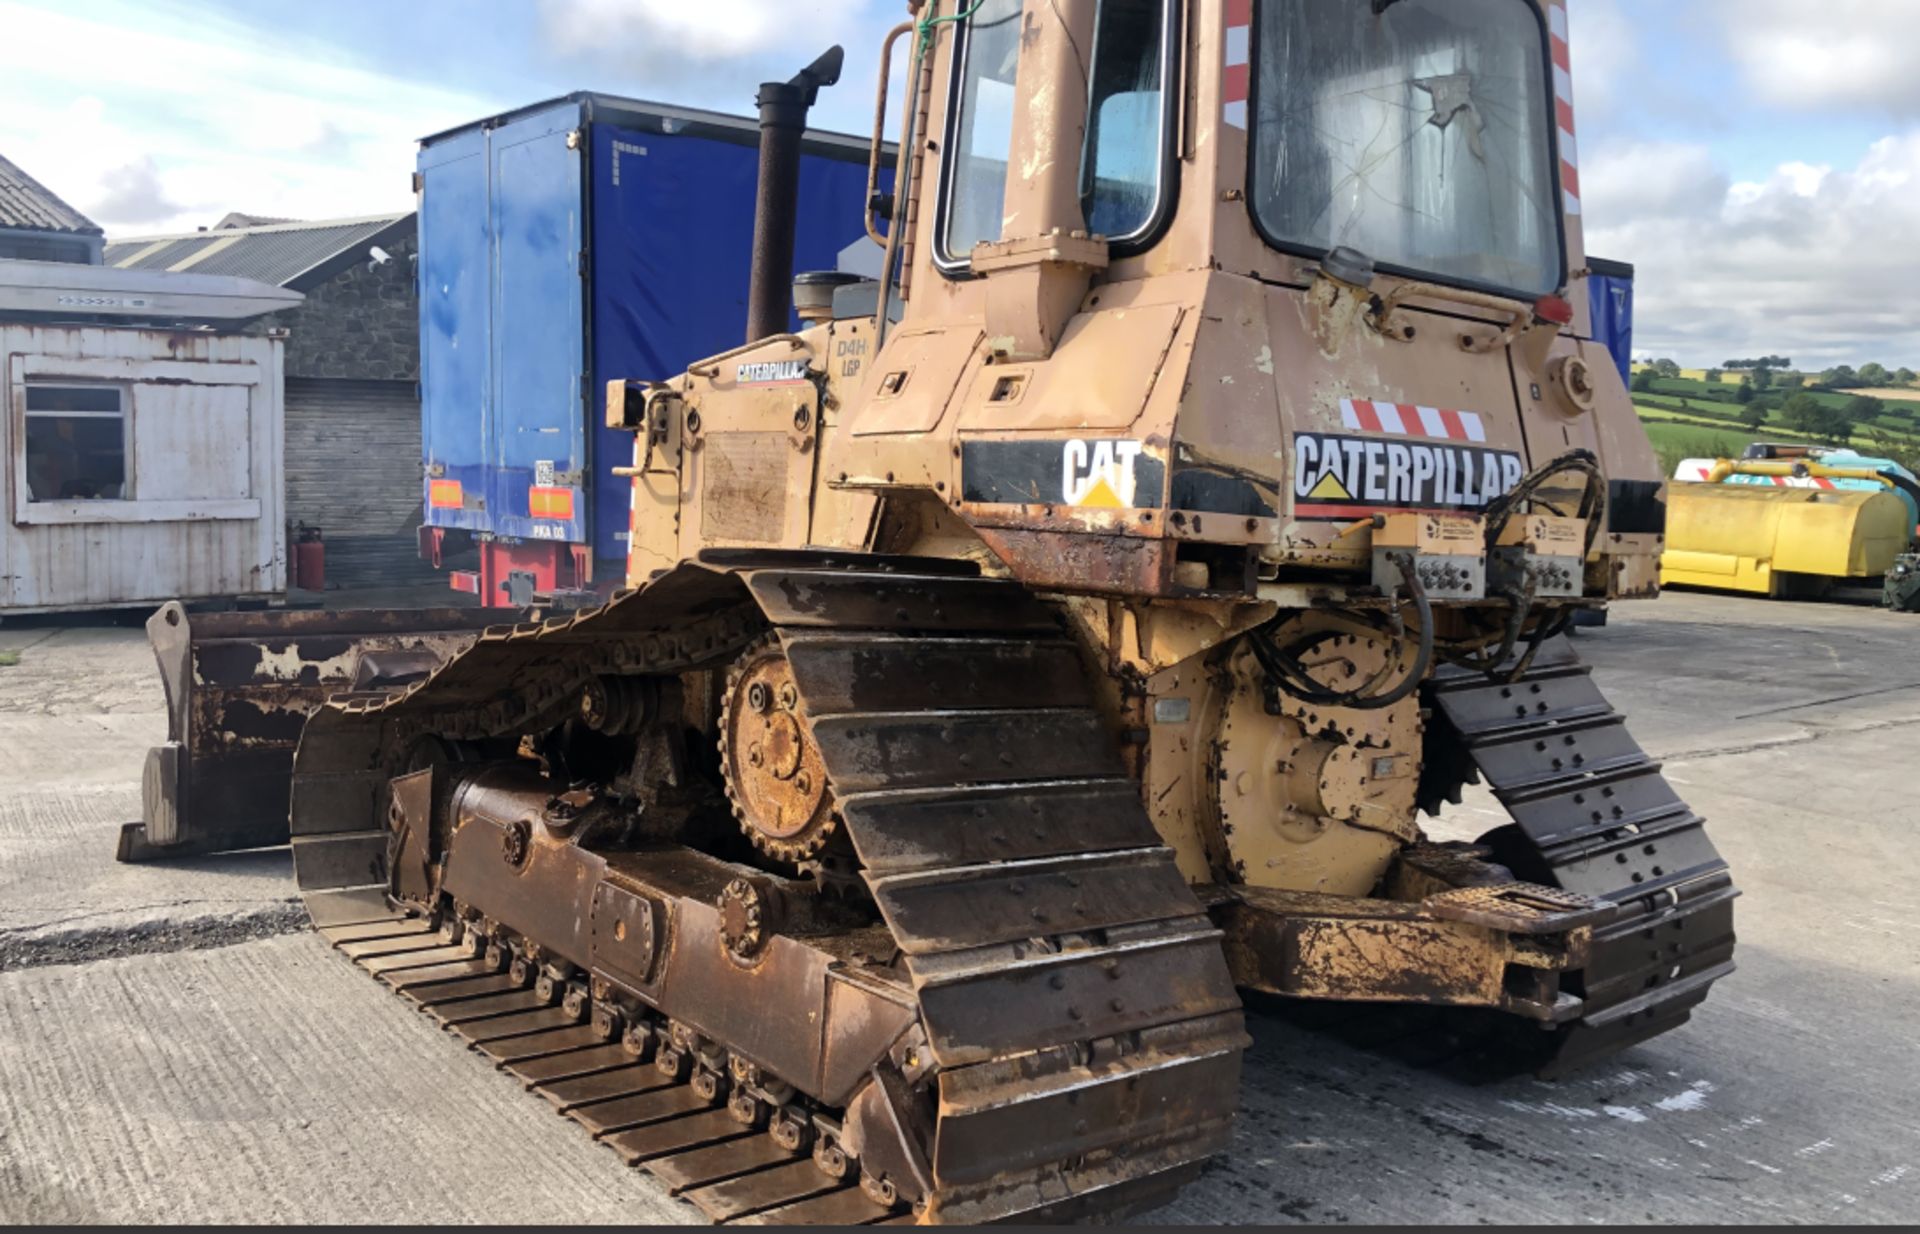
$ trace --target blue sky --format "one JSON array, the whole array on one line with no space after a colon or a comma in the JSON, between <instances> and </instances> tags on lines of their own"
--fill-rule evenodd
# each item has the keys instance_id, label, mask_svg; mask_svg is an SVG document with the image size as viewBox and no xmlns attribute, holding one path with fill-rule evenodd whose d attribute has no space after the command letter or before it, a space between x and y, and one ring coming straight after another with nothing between
<instances>
[{"instance_id":1,"label":"blue sky","mask_svg":"<svg viewBox=\"0 0 1920 1234\"><path fill-rule=\"evenodd\" d=\"M879 38L905 11L896 0L245 0L0 0L0 148L117 235L189 230L230 210L300 217L345 216L408 208L414 137L555 94L590 88L748 114L758 81L788 75L836 40L848 47L847 78L823 96L816 122L854 132L867 129ZM1920 264L1920 0L1570 0L1575 85L1589 249L1639 266L1640 348L1705 365L1750 352L1786 352L1807 363L1880 361L1920 367L1912 303Z\"/></svg>"}]
</instances>

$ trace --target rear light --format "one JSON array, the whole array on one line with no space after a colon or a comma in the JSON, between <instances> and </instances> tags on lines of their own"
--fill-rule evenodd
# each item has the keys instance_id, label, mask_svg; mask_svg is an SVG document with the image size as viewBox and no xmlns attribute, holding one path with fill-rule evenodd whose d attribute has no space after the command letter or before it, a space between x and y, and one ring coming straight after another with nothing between
<instances>
[{"instance_id":1,"label":"rear light","mask_svg":"<svg viewBox=\"0 0 1920 1234\"><path fill-rule=\"evenodd\" d=\"M529 502L530 514L533 518L571 521L574 516L574 489L561 487L532 486L529 490Z\"/></svg>"},{"instance_id":2,"label":"rear light","mask_svg":"<svg viewBox=\"0 0 1920 1234\"><path fill-rule=\"evenodd\" d=\"M429 506L438 509L459 509L463 507L464 499L462 484L459 480L435 479L429 481Z\"/></svg>"},{"instance_id":3,"label":"rear light","mask_svg":"<svg viewBox=\"0 0 1920 1234\"><path fill-rule=\"evenodd\" d=\"M1534 305L1536 317L1540 320L1564 326L1570 324L1574 317L1573 306L1567 299L1555 294L1549 294L1539 298Z\"/></svg>"}]
</instances>

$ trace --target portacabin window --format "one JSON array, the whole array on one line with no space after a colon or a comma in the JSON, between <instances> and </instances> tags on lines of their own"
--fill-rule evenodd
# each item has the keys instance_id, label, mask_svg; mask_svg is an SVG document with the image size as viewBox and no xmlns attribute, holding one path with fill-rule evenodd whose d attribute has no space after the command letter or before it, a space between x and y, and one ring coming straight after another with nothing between
<instances>
[{"instance_id":1,"label":"portacabin window","mask_svg":"<svg viewBox=\"0 0 1920 1234\"><path fill-rule=\"evenodd\" d=\"M124 388L113 384L28 383L25 387L25 467L29 501L121 500L133 497L128 475L128 429Z\"/></svg>"},{"instance_id":2,"label":"portacabin window","mask_svg":"<svg viewBox=\"0 0 1920 1234\"><path fill-rule=\"evenodd\" d=\"M1157 232L1169 199L1173 93L1168 82L1176 35L1172 0L1100 0L1088 66L1088 120L1080 176L1083 208L1090 232L1107 237L1122 253ZM982 0L960 28L951 98L944 184L936 227L938 264L949 274L965 274L974 246L1001 238L1015 115L1016 78L1021 41L1021 0Z\"/></svg>"}]
</instances>

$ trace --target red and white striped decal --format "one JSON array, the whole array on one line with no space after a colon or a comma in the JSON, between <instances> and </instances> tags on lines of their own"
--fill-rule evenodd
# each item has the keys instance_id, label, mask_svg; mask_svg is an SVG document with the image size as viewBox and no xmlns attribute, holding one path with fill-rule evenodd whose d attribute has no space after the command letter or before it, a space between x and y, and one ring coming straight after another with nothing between
<instances>
[{"instance_id":1,"label":"red and white striped decal","mask_svg":"<svg viewBox=\"0 0 1920 1234\"><path fill-rule=\"evenodd\" d=\"M1561 167L1566 213L1573 217L1581 214L1581 206L1568 35L1568 13L1566 0L1550 0L1548 12Z\"/></svg>"},{"instance_id":2,"label":"red and white striped decal","mask_svg":"<svg viewBox=\"0 0 1920 1234\"><path fill-rule=\"evenodd\" d=\"M1746 486L1768 486L1836 490L1837 486L1831 478L1810 476L1737 476L1730 479L1730 483ZM1691 479L1697 482L1711 482L1711 470L1718 460L1701 460L1689 459L1683 461L1677 469L1675 478L1683 480Z\"/></svg>"},{"instance_id":3,"label":"red and white striped decal","mask_svg":"<svg viewBox=\"0 0 1920 1234\"><path fill-rule=\"evenodd\" d=\"M1487 437L1482 417L1475 412L1364 400L1342 399L1341 406L1343 424L1350 430L1478 443L1486 443Z\"/></svg>"},{"instance_id":4,"label":"red and white striped decal","mask_svg":"<svg viewBox=\"0 0 1920 1234\"><path fill-rule=\"evenodd\" d=\"M1250 95L1250 55L1252 12L1252 0L1225 0L1225 66L1223 80L1223 120L1228 125L1244 131L1248 126L1248 102Z\"/></svg>"}]
</instances>

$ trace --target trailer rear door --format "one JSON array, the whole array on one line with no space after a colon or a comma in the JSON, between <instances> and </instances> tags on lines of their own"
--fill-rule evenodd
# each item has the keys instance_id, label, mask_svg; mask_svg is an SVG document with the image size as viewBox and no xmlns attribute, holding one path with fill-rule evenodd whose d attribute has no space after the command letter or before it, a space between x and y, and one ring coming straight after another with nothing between
<instances>
[{"instance_id":1,"label":"trailer rear door","mask_svg":"<svg viewBox=\"0 0 1920 1234\"><path fill-rule=\"evenodd\" d=\"M491 244L488 231L488 167L486 133L475 127L424 147L420 153L419 289L424 477L422 499L428 526L490 531L485 460L490 384Z\"/></svg>"},{"instance_id":2,"label":"trailer rear door","mask_svg":"<svg viewBox=\"0 0 1920 1234\"><path fill-rule=\"evenodd\" d=\"M494 476L488 496L496 532L506 536L580 542L586 539L587 504L583 491L586 463L582 262L582 151L577 104L569 103L509 123L490 132L492 175L490 211L495 248L493 311L494 384L488 450Z\"/></svg>"}]
</instances>

